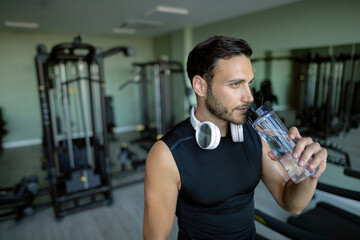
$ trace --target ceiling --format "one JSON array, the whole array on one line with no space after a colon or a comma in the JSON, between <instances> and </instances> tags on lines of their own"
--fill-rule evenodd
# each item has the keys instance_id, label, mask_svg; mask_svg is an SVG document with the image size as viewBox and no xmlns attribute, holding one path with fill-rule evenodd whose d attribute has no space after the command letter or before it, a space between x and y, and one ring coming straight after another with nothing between
<instances>
[{"instance_id":1,"label":"ceiling","mask_svg":"<svg viewBox=\"0 0 360 240\"><path fill-rule=\"evenodd\" d=\"M298 1L299 0L187 0L0 0L0 31L24 31L58 33L67 33L98 34L105 35L134 34L138 36L155 36L186 27L194 27L226 19L259 11L277 7ZM5 27L5 23L12 25L25 22L31 28L15 27ZM183 11L187 10L189 14L169 13L167 10L175 10L171 8L179 8ZM168 9L165 7L172 7Z\"/></svg>"}]
</instances>

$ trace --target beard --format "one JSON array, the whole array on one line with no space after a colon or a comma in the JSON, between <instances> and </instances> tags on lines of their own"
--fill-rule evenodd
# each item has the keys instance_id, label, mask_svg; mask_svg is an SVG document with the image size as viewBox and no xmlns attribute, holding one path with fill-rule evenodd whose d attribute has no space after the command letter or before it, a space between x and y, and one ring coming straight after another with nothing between
<instances>
[{"instance_id":1,"label":"beard","mask_svg":"<svg viewBox=\"0 0 360 240\"><path fill-rule=\"evenodd\" d=\"M238 125L244 124L246 121L246 116L242 115L242 117L240 118L236 118L233 116L233 112L238 108L242 108L246 106L240 106L236 107L230 111L229 111L227 107L222 104L213 94L211 89L210 86L207 90L207 96L205 100L205 104L208 109L213 115L222 120Z\"/></svg>"}]
</instances>

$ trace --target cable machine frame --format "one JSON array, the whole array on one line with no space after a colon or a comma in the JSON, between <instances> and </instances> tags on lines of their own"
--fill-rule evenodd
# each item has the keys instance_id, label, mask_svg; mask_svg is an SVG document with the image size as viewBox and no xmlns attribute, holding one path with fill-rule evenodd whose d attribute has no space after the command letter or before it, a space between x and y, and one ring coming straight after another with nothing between
<instances>
[{"instance_id":1,"label":"cable machine frame","mask_svg":"<svg viewBox=\"0 0 360 240\"><path fill-rule=\"evenodd\" d=\"M63 43L54 46L50 53L46 53L46 47L41 44L37 46L37 54L35 58L43 129L44 164L47 171L49 183L49 191L56 218L58 219L72 213L103 205L111 205L113 201L112 190L108 138L107 133L105 105L105 87L103 59L116 53L123 52L126 57L134 54L134 49L126 47L118 47L102 52L91 45L82 43L80 36L76 36L73 43ZM80 89L79 94L86 94L82 91L88 91L89 109L86 109L86 95L80 95L78 100L82 105L82 120L84 129L84 138L86 149L86 161L82 168L74 162L78 156L74 156L72 146L75 139L71 134L70 117L66 115L70 113L68 106L69 83L77 83ZM49 68L54 65L59 66L56 74L60 75L61 86L60 95L63 106L65 122L64 126L67 130L65 140L59 140L65 137L58 134L59 127L54 114L55 108L52 93L54 85L50 76ZM58 165L65 160L55 156L59 153L61 143L67 147L69 165L62 168L62 175ZM64 72L65 64L70 62L79 68L75 79L67 80ZM87 70L88 76L82 74L80 68ZM90 115L90 122L85 118Z\"/></svg>"}]
</instances>

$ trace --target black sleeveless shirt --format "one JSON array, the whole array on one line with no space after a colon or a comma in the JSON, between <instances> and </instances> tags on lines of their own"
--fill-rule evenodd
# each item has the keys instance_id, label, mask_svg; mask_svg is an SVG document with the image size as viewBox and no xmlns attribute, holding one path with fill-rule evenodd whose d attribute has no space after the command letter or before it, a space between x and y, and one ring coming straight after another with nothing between
<instances>
[{"instance_id":1,"label":"black sleeveless shirt","mask_svg":"<svg viewBox=\"0 0 360 240\"><path fill-rule=\"evenodd\" d=\"M244 142L233 143L230 133L221 138L219 146L213 150L203 150L196 144L195 131L188 119L178 125L161 139L167 144L176 162L181 178L181 188L178 196L176 212L179 228L178 239L255 239L254 208L253 194L255 188L260 181L262 164L262 144L259 136L248 123L243 124Z\"/></svg>"}]
</instances>

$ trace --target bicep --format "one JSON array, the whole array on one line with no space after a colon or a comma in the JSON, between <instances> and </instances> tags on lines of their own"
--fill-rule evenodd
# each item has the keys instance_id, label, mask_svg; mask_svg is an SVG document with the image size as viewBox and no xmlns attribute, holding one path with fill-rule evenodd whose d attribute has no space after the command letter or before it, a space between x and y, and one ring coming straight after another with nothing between
<instances>
[{"instance_id":1,"label":"bicep","mask_svg":"<svg viewBox=\"0 0 360 240\"><path fill-rule=\"evenodd\" d=\"M160 238L166 238L169 234L172 228L175 215L176 204L178 193L178 184L180 180L179 174L174 160L170 151L164 142L158 141L153 147L149 153L146 163L146 167L144 183L145 196L144 217L144 237L149 237L151 240L153 237Z\"/></svg>"},{"instance_id":2,"label":"bicep","mask_svg":"<svg viewBox=\"0 0 360 240\"><path fill-rule=\"evenodd\" d=\"M284 208L284 203L283 196L286 184L289 180L289 177L287 173L280 163L271 159L267 154L271 151L264 141L262 140L263 155L262 158L262 180L265 185L271 194L279 205Z\"/></svg>"}]
</instances>

